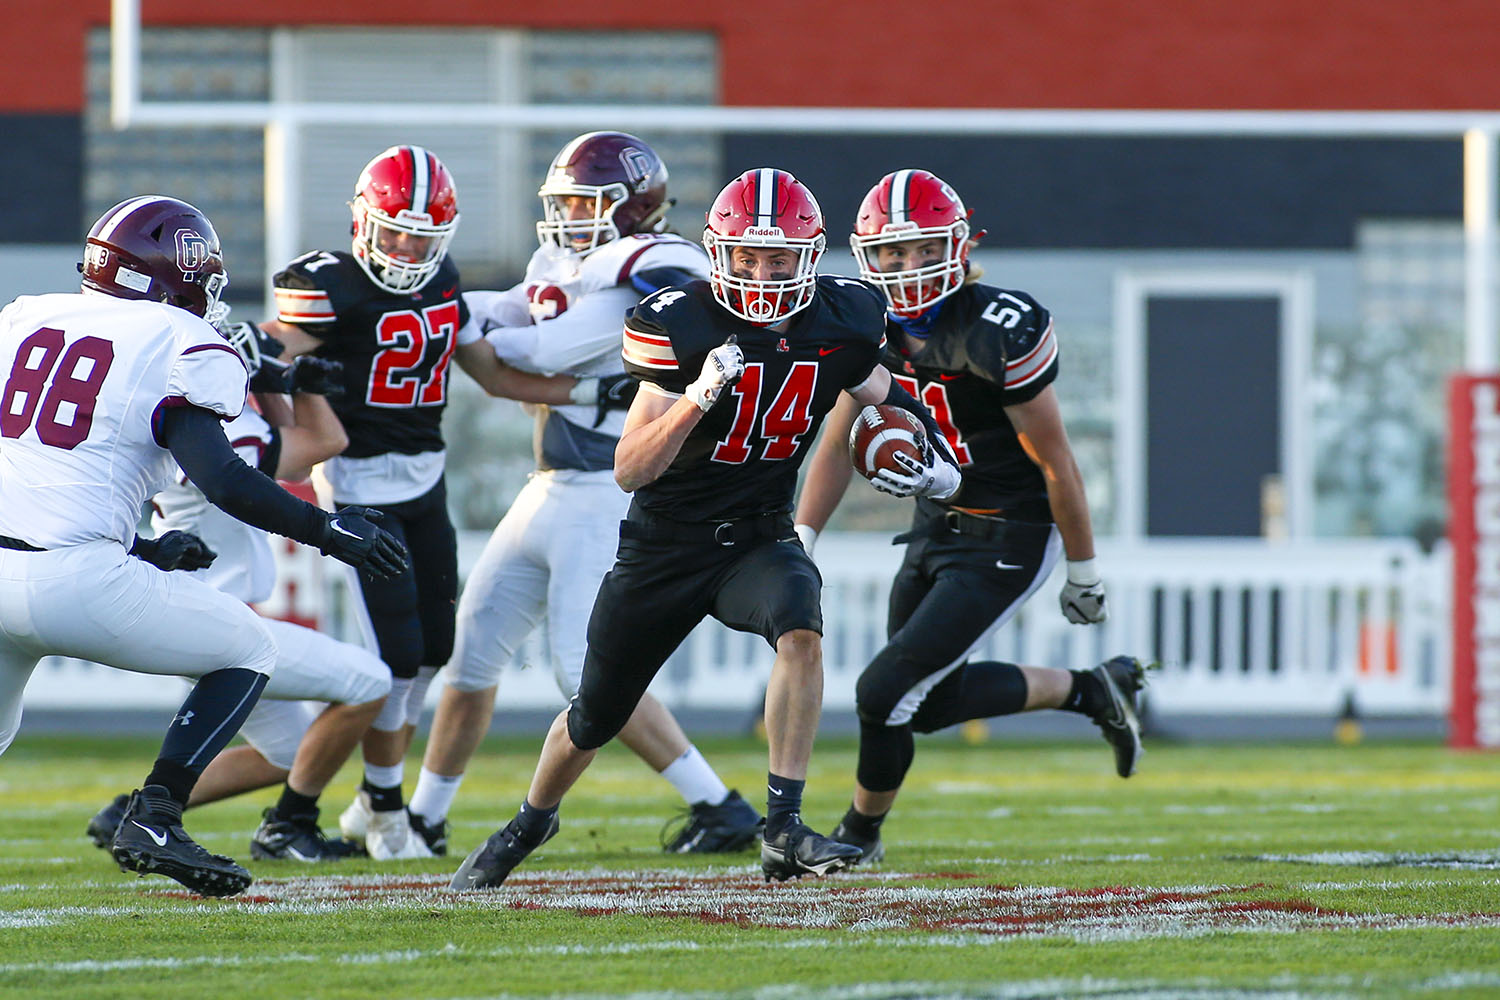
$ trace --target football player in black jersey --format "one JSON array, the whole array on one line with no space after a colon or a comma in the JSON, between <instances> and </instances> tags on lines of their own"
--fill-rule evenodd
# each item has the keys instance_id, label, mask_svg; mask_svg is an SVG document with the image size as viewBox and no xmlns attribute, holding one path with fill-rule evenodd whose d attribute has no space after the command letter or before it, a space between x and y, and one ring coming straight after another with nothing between
<instances>
[{"instance_id":1,"label":"football player in black jersey","mask_svg":"<svg viewBox=\"0 0 1500 1000\"><path fill-rule=\"evenodd\" d=\"M1093 718L1114 748L1117 773L1129 777L1141 752L1135 697L1145 681L1140 662L1123 655L1085 672L967 660L1045 582L1062 554L1068 559L1061 611L1074 624L1105 621L1105 593L1097 570L1088 504L1051 384L1057 376L1057 344L1049 312L1027 293L981 284L967 257L972 244L964 205L950 186L928 171L908 169L888 174L866 194L851 241L863 277L884 292L889 319L882 363L896 381L928 406L963 470L962 486L951 498L918 497L906 555L889 595L888 644L865 669L856 686L861 735L855 797L833 837L861 848L863 861L879 861L884 851L879 831L914 757L913 731L930 732L964 721L1044 708L1063 708ZM844 491L852 471L846 440L858 408L845 399L830 418L801 493L796 530L809 552Z\"/></svg>"},{"instance_id":2,"label":"football player in black jersey","mask_svg":"<svg viewBox=\"0 0 1500 1000\"><path fill-rule=\"evenodd\" d=\"M359 503L385 512L383 524L404 541L412 554L410 571L389 582L360 577L358 588L383 661L393 670L393 690L364 741L365 779L355 801L339 819L344 835L363 842L373 858L428 857L438 835L414 826L402 803L403 760L429 682L453 652L458 581L456 537L447 509L441 419L447 400L450 361L454 361L492 394L536 403L596 403L598 381L535 375L502 365L470 318L460 290L458 270L446 251L459 221L456 187L449 171L435 155L419 146L394 146L375 157L361 172L352 201L352 252L313 251L294 260L274 278L278 317L263 330L286 345L288 357L308 353L342 362L345 390L334 406L349 436L349 448L325 465L336 507Z\"/></svg>"},{"instance_id":3,"label":"football player in black jersey","mask_svg":"<svg viewBox=\"0 0 1500 1000\"><path fill-rule=\"evenodd\" d=\"M635 497L621 528L617 561L601 586L588 628L588 645L579 692L552 725L526 798L514 819L468 856L451 883L458 890L499 885L519 861L557 831L557 806L600 748L620 731L660 667L694 627L708 615L737 630L758 633L777 651L764 707L769 740L768 809L761 858L768 880L837 871L858 858L859 850L814 833L800 818L802 792L822 702L820 575L794 534L790 515L798 470L824 417L845 393L860 404L897 403L922 417L934 439L940 435L931 417L877 364L884 335L884 301L861 281L815 275L825 242L821 211L808 189L782 170L748 170L724 189L710 208L703 242L711 259L711 279L661 289L641 301L627 317L623 350L628 369L643 381L615 454L615 480ZM957 465L936 452L902 481L913 493L942 497L959 488Z\"/></svg>"}]
</instances>

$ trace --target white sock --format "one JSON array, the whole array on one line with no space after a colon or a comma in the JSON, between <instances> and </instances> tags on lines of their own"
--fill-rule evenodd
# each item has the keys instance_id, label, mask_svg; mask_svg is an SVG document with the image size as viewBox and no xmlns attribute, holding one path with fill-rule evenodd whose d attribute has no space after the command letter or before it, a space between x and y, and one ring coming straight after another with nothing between
<instances>
[{"instance_id":1,"label":"white sock","mask_svg":"<svg viewBox=\"0 0 1500 1000\"><path fill-rule=\"evenodd\" d=\"M722 803L728 795L728 789L695 746L690 745L686 751L661 772L662 776L672 784L688 804L704 802L714 805Z\"/></svg>"},{"instance_id":2,"label":"white sock","mask_svg":"<svg viewBox=\"0 0 1500 1000\"><path fill-rule=\"evenodd\" d=\"M452 776L440 775L422 766L417 784L409 803L411 813L421 816L430 823L435 823L447 817L463 779L463 774Z\"/></svg>"},{"instance_id":3,"label":"white sock","mask_svg":"<svg viewBox=\"0 0 1500 1000\"><path fill-rule=\"evenodd\" d=\"M400 788L404 779L404 763L387 766L376 765L366 761L364 765L364 779L370 785L377 788Z\"/></svg>"}]
</instances>

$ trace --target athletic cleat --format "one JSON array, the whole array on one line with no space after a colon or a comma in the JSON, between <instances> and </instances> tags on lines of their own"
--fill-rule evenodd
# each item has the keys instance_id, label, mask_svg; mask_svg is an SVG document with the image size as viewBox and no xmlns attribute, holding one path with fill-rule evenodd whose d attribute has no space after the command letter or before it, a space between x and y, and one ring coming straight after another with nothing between
<instances>
[{"instance_id":1,"label":"athletic cleat","mask_svg":"<svg viewBox=\"0 0 1500 1000\"><path fill-rule=\"evenodd\" d=\"M761 865L767 881L784 881L790 878L799 878L808 874L823 875L844 869L858 862L862 853L859 847L821 836L800 821L790 825L773 839L762 838L761 851Z\"/></svg>"},{"instance_id":2,"label":"athletic cleat","mask_svg":"<svg viewBox=\"0 0 1500 1000\"><path fill-rule=\"evenodd\" d=\"M764 834L764 818L735 790L730 790L723 802L713 806L705 802L691 804L690 808L663 827L661 839L663 850L669 853L725 853L743 850ZM668 829L681 819L687 821L675 835L669 836Z\"/></svg>"},{"instance_id":3,"label":"athletic cleat","mask_svg":"<svg viewBox=\"0 0 1500 1000\"><path fill-rule=\"evenodd\" d=\"M372 812L364 842L370 858L376 861L430 858L434 856L423 837L413 829L408 810L402 809Z\"/></svg>"},{"instance_id":4,"label":"athletic cleat","mask_svg":"<svg viewBox=\"0 0 1500 1000\"><path fill-rule=\"evenodd\" d=\"M500 886L515 867L534 850L544 844L556 834L561 823L555 814L542 839L535 844L528 845L521 838L517 822L514 818L503 828L490 836L486 841L469 854L450 882L450 890L461 892Z\"/></svg>"},{"instance_id":5,"label":"athletic cleat","mask_svg":"<svg viewBox=\"0 0 1500 1000\"><path fill-rule=\"evenodd\" d=\"M352 842L344 840L331 840L325 836L318 823L318 811L306 815L282 816L274 806L263 811L263 821L252 836L250 848L251 858L258 860L291 860L309 863L341 860L359 853Z\"/></svg>"},{"instance_id":6,"label":"athletic cleat","mask_svg":"<svg viewBox=\"0 0 1500 1000\"><path fill-rule=\"evenodd\" d=\"M850 831L846 824L841 821L831 832L831 839L858 848L861 853L855 864L879 864L886 854L883 844L878 835L873 838L862 837Z\"/></svg>"},{"instance_id":7,"label":"athletic cleat","mask_svg":"<svg viewBox=\"0 0 1500 1000\"><path fill-rule=\"evenodd\" d=\"M356 843L364 844L373 810L368 792L359 788L352 803L340 814L339 821L340 831L343 837Z\"/></svg>"},{"instance_id":8,"label":"athletic cleat","mask_svg":"<svg viewBox=\"0 0 1500 1000\"><path fill-rule=\"evenodd\" d=\"M427 846L433 857L447 856L448 824L446 818L431 823L420 815L413 813L408 809L408 817L411 828Z\"/></svg>"},{"instance_id":9,"label":"athletic cleat","mask_svg":"<svg viewBox=\"0 0 1500 1000\"><path fill-rule=\"evenodd\" d=\"M109 850L122 871L164 875L177 881L190 890L205 896L219 897L232 896L244 891L252 882L250 873L230 858L211 854L189 837L181 826L182 808L161 785L148 785L132 794Z\"/></svg>"},{"instance_id":10,"label":"athletic cleat","mask_svg":"<svg viewBox=\"0 0 1500 1000\"><path fill-rule=\"evenodd\" d=\"M1122 778L1132 776L1144 751L1141 740L1138 712L1138 694L1145 685L1145 669L1138 659L1121 654L1089 671L1100 681L1109 704L1092 719L1100 728L1104 737L1113 746L1117 773Z\"/></svg>"},{"instance_id":11,"label":"athletic cleat","mask_svg":"<svg viewBox=\"0 0 1500 1000\"><path fill-rule=\"evenodd\" d=\"M86 829L87 834L97 847L108 850L128 806L130 797L122 794L116 796L112 801L92 817Z\"/></svg>"}]
</instances>

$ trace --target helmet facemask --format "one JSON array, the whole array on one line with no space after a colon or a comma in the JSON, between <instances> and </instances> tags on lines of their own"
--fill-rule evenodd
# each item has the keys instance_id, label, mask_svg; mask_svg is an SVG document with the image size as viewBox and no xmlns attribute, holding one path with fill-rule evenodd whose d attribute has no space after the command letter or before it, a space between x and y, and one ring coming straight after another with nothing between
<instances>
[{"instance_id":1,"label":"helmet facemask","mask_svg":"<svg viewBox=\"0 0 1500 1000\"><path fill-rule=\"evenodd\" d=\"M705 230L703 242L712 262L711 284L713 293L722 306L741 318L759 325L774 324L807 307L815 295L817 265L827 245L822 233L811 239L787 238L777 226L766 229L749 228L742 236L715 233L711 228ZM791 278L783 279L756 279L737 276L733 272L733 255L735 248L743 247L783 248L796 251L797 259Z\"/></svg>"},{"instance_id":2,"label":"helmet facemask","mask_svg":"<svg viewBox=\"0 0 1500 1000\"><path fill-rule=\"evenodd\" d=\"M944 226L920 227L913 223L886 223L878 233L867 235L853 234L849 240L863 279L876 287L885 295L891 312L903 316L915 316L932 307L962 286L967 270L967 248L969 225L961 219ZM929 240L939 241L944 249L941 258L933 262L911 267L881 269L880 248L903 243L916 243Z\"/></svg>"},{"instance_id":3,"label":"helmet facemask","mask_svg":"<svg viewBox=\"0 0 1500 1000\"><path fill-rule=\"evenodd\" d=\"M621 237L622 233L615 220L615 212L626 203L629 193L624 183L599 186L575 184L563 177L555 179L549 178L539 191L544 218L535 224L539 245L559 247L585 256L600 247ZM564 198L579 197L592 199L592 212L580 218L570 218Z\"/></svg>"},{"instance_id":4,"label":"helmet facemask","mask_svg":"<svg viewBox=\"0 0 1500 1000\"><path fill-rule=\"evenodd\" d=\"M350 204L354 222L353 255L374 283L393 294L415 293L428 283L440 267L459 221L457 214L446 223L435 223L429 214L403 209L393 217L358 195ZM396 254L404 236L427 240L412 260Z\"/></svg>"}]
</instances>

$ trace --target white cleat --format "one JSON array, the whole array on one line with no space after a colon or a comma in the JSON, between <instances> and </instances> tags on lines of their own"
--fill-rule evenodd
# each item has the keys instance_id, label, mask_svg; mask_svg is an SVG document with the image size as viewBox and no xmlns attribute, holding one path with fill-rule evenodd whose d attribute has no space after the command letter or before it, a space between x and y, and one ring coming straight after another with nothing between
<instances>
[{"instance_id":1,"label":"white cleat","mask_svg":"<svg viewBox=\"0 0 1500 1000\"><path fill-rule=\"evenodd\" d=\"M373 811L368 793L362 789L357 791L354 801L339 815L339 827L343 837L357 843L363 842L366 838Z\"/></svg>"},{"instance_id":2,"label":"white cleat","mask_svg":"<svg viewBox=\"0 0 1500 1000\"><path fill-rule=\"evenodd\" d=\"M423 859L435 856L424 840L411 826L407 810L403 808L395 811L376 811L371 814L364 842L369 856L373 860Z\"/></svg>"}]
</instances>

